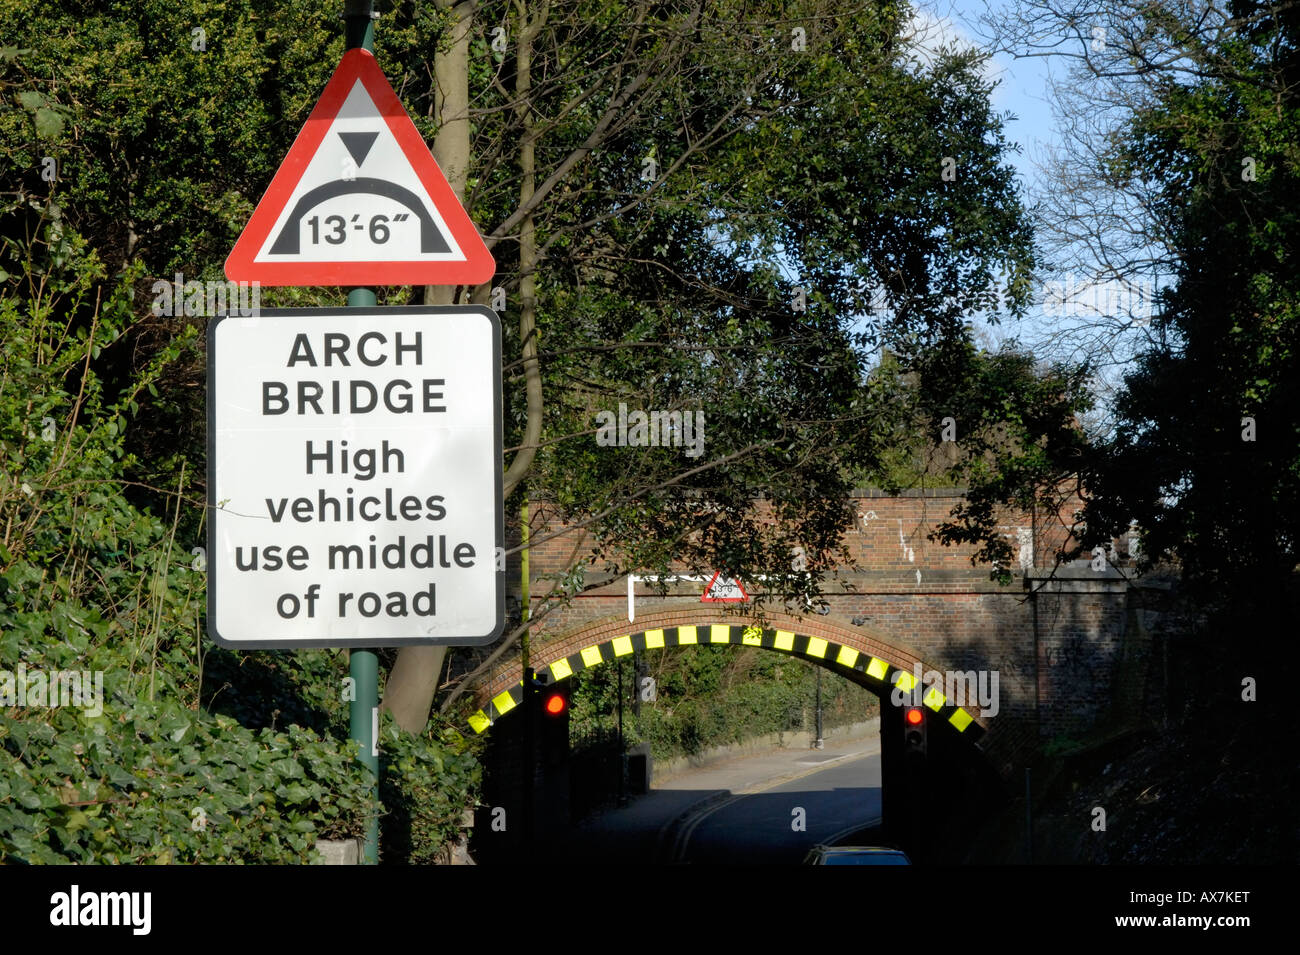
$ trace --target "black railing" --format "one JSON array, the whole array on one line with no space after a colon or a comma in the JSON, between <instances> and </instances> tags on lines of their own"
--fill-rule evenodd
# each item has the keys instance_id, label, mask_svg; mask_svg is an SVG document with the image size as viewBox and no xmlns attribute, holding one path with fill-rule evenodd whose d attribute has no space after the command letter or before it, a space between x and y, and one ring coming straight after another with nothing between
<instances>
[{"instance_id":1,"label":"black railing","mask_svg":"<svg viewBox=\"0 0 1300 955\"><path fill-rule=\"evenodd\" d=\"M579 732L572 732L570 742L570 809L573 821L578 821L597 809L615 802L623 791L624 762L621 741L617 728L596 726Z\"/></svg>"}]
</instances>

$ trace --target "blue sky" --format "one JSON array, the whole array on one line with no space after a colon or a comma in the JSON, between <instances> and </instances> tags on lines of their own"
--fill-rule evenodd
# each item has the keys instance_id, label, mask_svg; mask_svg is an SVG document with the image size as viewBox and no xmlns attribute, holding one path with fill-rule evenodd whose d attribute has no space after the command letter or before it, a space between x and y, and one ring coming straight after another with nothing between
<instances>
[{"instance_id":1,"label":"blue sky","mask_svg":"<svg viewBox=\"0 0 1300 955\"><path fill-rule=\"evenodd\" d=\"M1131 317L1149 317L1151 285L1143 285L1140 296L1125 291L1126 298L1116 299L1116 282L1075 292L1066 308L1045 309L1040 303L1025 320L979 329L976 333L987 347L1014 336L1041 358L1089 359L1104 362L1093 382L1104 406L1119 383L1134 347L1143 339L1145 324L1130 324ZM1042 170L1050 150L1064 146L1051 103L1051 80L1066 77L1069 65L1065 56L1017 57L1000 52L990 59L986 76L998 80L991 97L994 110L1016 117L1005 124L1007 140L1020 145L1020 152L1007 157L1018 173L1029 205L1054 186ZM1009 0L912 0L916 13L913 24L924 38L920 43L922 50L953 42L984 48L989 29L980 21L1009 9ZM1081 274L1052 283L1059 290L1081 288L1090 279ZM1062 37L1061 52L1079 53L1076 42ZM1036 292L1041 304L1047 290L1042 284Z\"/></svg>"}]
</instances>

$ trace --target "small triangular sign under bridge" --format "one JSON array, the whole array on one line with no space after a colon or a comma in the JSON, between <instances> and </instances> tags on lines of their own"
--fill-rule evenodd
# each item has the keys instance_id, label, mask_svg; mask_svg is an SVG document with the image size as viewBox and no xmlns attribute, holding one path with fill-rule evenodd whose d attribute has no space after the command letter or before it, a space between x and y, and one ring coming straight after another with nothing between
<instances>
[{"instance_id":1,"label":"small triangular sign under bridge","mask_svg":"<svg viewBox=\"0 0 1300 955\"><path fill-rule=\"evenodd\" d=\"M227 279L273 286L476 285L490 280L495 272L494 260L371 52L354 48L346 52L230 254L225 267Z\"/></svg>"},{"instance_id":2,"label":"small triangular sign under bridge","mask_svg":"<svg viewBox=\"0 0 1300 955\"><path fill-rule=\"evenodd\" d=\"M701 602L744 602L749 599L740 582L734 578L721 576L721 571L717 571L710 581L701 598Z\"/></svg>"}]
</instances>

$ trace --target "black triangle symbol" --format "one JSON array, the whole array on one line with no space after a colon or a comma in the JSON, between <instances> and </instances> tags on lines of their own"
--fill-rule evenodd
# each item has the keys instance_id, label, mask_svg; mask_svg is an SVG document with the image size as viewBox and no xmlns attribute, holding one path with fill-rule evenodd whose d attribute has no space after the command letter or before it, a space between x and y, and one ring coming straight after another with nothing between
<instances>
[{"instance_id":1,"label":"black triangle symbol","mask_svg":"<svg viewBox=\"0 0 1300 955\"><path fill-rule=\"evenodd\" d=\"M363 163L378 136L378 132L339 132L338 134L358 167Z\"/></svg>"}]
</instances>

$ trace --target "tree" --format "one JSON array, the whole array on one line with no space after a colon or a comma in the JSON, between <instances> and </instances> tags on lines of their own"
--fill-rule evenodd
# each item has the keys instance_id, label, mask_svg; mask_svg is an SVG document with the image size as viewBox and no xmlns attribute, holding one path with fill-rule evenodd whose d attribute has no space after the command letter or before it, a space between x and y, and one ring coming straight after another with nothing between
<instances>
[{"instance_id":1,"label":"tree","mask_svg":"<svg viewBox=\"0 0 1300 955\"><path fill-rule=\"evenodd\" d=\"M1300 448L1295 429L1300 403L1296 382L1300 302L1296 231L1300 221L1300 154L1295 145L1300 123L1297 11L1253 3L1232 4L1233 30L1216 41L1208 75L1191 83L1166 83L1158 102L1136 114L1116 163L1126 177L1143 176L1163 183L1157 207L1178 258L1177 283L1162 300L1155 344L1141 354L1118 405L1120 426L1098 473L1098 495L1113 500L1102 513L1113 521L1129 510L1143 527L1149 550L1176 554L1188 575L1202 585L1255 603L1281 591L1300 557L1296 505L1300 500Z\"/></svg>"},{"instance_id":2,"label":"tree","mask_svg":"<svg viewBox=\"0 0 1300 955\"><path fill-rule=\"evenodd\" d=\"M592 533L587 563L609 573L663 570L674 560L784 578L786 595L805 594L817 581L791 571L791 551L801 546L816 574L831 566L850 515L845 499L853 479L888 452L884 423L898 414L866 376L871 353L885 342L910 360L935 342L966 336L965 316L995 310L999 291L1013 310L1027 301L1030 245L1009 170L999 162L1006 149L974 54L951 53L924 70L903 40L908 11L903 5L719 4L519 3L455 7L457 38L472 15L475 40L467 49L472 148L452 150L475 157L466 197L495 247L499 285L518 317L507 372L523 385L508 474ZM598 415L620 406L705 413L707 450L698 460L673 449L603 448L593 440ZM424 654L419 678L402 681L403 696L423 687L408 713L422 713L432 695L434 655ZM750 505L758 492L769 498L775 521L758 520ZM486 287L459 293L482 302L493 293ZM385 705L397 705L391 678Z\"/></svg>"},{"instance_id":3,"label":"tree","mask_svg":"<svg viewBox=\"0 0 1300 955\"><path fill-rule=\"evenodd\" d=\"M926 423L930 450L952 441L951 472L966 489L965 498L930 536L944 543L978 544L971 561L992 564L991 577L1010 584L1014 556L1012 546L999 530L1005 507L1036 516L1036 549L1051 547L1054 564L1077 558L1085 548L1084 523L1073 514L1089 490L1082 481L1093 448L1078 419L1092 408L1088 364L1044 363L1012 341L995 352L982 351L969 342L929 352L920 364L914 392L917 412Z\"/></svg>"},{"instance_id":4,"label":"tree","mask_svg":"<svg viewBox=\"0 0 1300 955\"><path fill-rule=\"evenodd\" d=\"M1174 557L1202 599L1275 621L1297 562L1297 504L1300 445L1296 440L1297 230L1299 153L1297 149L1297 11L1295 5L1203 0L1192 5L1136 1L1085 11L1048 1L1023 4L1014 20L1029 25L1019 41L1065 36L1082 65L1075 91L1091 78L1095 85L1075 102L1111 106L1105 135L1088 138L1090 157L1080 157L1079 176L1098 187L1079 212L1098 212L1087 237L1099 249L1115 234L1105 210L1123 206L1132 218L1122 234L1145 236L1145 247L1112 245L1119 269L1168 268L1172 280L1156 299L1156 314L1130 360L1114 405L1114 427L1083 461L1079 476L1090 497L1084 515L1093 542L1138 523L1147 561Z\"/></svg>"}]
</instances>

